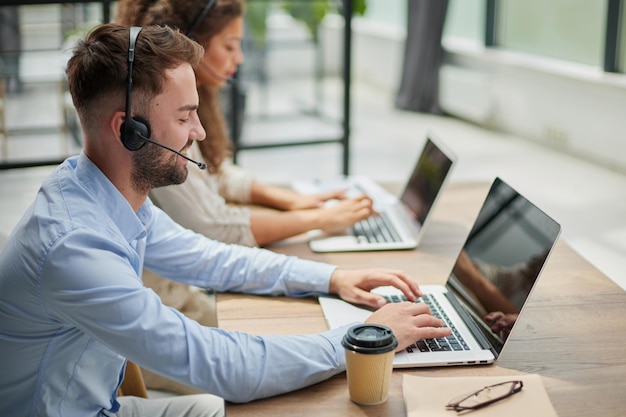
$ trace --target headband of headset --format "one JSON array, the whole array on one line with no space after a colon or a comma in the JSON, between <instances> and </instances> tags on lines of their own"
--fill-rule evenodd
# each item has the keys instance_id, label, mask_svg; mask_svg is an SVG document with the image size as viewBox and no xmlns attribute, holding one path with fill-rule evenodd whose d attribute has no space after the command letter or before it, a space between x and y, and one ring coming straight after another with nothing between
<instances>
[{"instance_id":1,"label":"headband of headset","mask_svg":"<svg viewBox=\"0 0 626 417\"><path fill-rule=\"evenodd\" d=\"M206 16L210 10L215 4L217 0L208 0L207 2L196 18L194 20L191 25L190 25L186 34L188 37L193 38L192 34Z\"/></svg>"}]
</instances>

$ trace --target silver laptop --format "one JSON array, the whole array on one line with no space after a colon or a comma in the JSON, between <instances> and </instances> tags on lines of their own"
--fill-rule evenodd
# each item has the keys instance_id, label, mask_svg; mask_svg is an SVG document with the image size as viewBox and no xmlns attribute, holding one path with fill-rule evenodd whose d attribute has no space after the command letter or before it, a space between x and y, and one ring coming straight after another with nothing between
<instances>
[{"instance_id":1,"label":"silver laptop","mask_svg":"<svg viewBox=\"0 0 626 417\"><path fill-rule=\"evenodd\" d=\"M316 192L332 189L347 189L347 196L365 193L373 199L374 207L381 216L373 216L358 223L353 227L338 234L331 235L320 233L310 239L309 246L315 252L336 252L390 250L412 249L418 246L437 200L455 162L455 156L430 132L412 173L399 197L393 195L367 177L346 177L341 180L324 183L294 183L294 188L302 192Z\"/></svg>"},{"instance_id":2,"label":"silver laptop","mask_svg":"<svg viewBox=\"0 0 626 417\"><path fill-rule=\"evenodd\" d=\"M434 315L438 316L454 331L449 338L423 340L396 354L394 367L410 367L478 364L487 364L495 361L503 349L510 333L529 297L539 275L560 234L560 225L500 179L496 178L469 234L445 285L424 285L419 287L424 294L420 302L428 302ZM329 327L334 328L354 322L362 322L371 314L370 310L358 307L335 298L319 297L320 302ZM406 300L400 291L392 287L382 287L373 290L393 302Z\"/></svg>"}]
</instances>

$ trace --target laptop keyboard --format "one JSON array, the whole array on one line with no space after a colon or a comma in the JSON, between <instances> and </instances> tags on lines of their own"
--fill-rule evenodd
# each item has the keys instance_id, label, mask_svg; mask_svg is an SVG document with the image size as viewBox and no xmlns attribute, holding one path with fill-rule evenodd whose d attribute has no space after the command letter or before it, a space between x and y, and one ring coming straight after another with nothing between
<instances>
[{"instance_id":1,"label":"laptop keyboard","mask_svg":"<svg viewBox=\"0 0 626 417\"><path fill-rule=\"evenodd\" d=\"M432 315L444 321L445 326L451 328L452 334L444 338L432 339L423 339L413 344L406 348L407 352L411 353L418 349L421 352L450 351L458 351L469 350L469 347L454 325L452 324L447 315L440 306L436 299L431 294L426 294L416 302L425 302L430 308ZM404 295L383 295L387 302L403 302L408 300Z\"/></svg>"},{"instance_id":2,"label":"laptop keyboard","mask_svg":"<svg viewBox=\"0 0 626 417\"><path fill-rule=\"evenodd\" d=\"M371 216L355 224L352 229L353 234L359 239L359 241L374 243L388 242L398 242L402 240L399 235L388 218L388 214L384 212L379 216Z\"/></svg>"}]
</instances>

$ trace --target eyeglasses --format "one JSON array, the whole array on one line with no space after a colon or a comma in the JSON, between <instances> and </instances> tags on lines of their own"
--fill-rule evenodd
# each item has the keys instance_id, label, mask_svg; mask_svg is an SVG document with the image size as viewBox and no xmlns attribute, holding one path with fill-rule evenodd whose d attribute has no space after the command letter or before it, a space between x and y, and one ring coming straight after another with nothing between
<instances>
[{"instance_id":1,"label":"eyeglasses","mask_svg":"<svg viewBox=\"0 0 626 417\"><path fill-rule=\"evenodd\" d=\"M446 404L446 409L453 410L457 412L460 412L479 409L509 397L521 391L523 386L523 382L519 380L514 380L500 383L488 386L471 393L462 395L455 398Z\"/></svg>"}]
</instances>

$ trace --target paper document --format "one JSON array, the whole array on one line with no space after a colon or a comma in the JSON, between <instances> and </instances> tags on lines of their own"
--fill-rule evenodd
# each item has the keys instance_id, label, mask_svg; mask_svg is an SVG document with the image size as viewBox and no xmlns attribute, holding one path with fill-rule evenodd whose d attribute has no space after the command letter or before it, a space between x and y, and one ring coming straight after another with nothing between
<instances>
[{"instance_id":1,"label":"paper document","mask_svg":"<svg viewBox=\"0 0 626 417\"><path fill-rule=\"evenodd\" d=\"M521 391L503 400L480 409L475 410L470 413L472 417L526 417L530 416L553 417L558 417L549 399L539 375L533 374L524 375L489 377L423 377L408 375L404 375L403 384L403 391L407 417L454 417L458 413L446 409L444 405L457 396L477 390L485 386L511 380L521 380L524 385Z\"/></svg>"}]
</instances>

